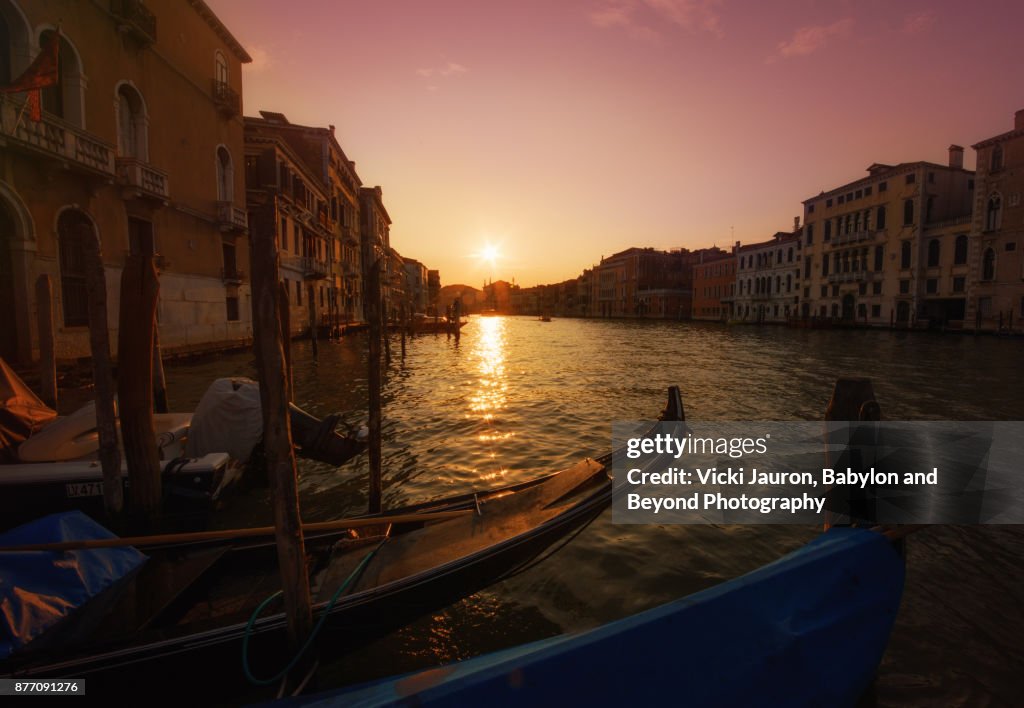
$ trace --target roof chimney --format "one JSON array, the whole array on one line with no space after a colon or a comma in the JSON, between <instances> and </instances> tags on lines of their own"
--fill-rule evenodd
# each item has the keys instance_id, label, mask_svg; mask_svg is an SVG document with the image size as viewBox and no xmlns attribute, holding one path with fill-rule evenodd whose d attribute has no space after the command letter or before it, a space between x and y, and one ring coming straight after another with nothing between
<instances>
[{"instance_id":1,"label":"roof chimney","mask_svg":"<svg viewBox=\"0 0 1024 708\"><path fill-rule=\"evenodd\" d=\"M794 233L800 230L800 217L795 215L794 220L794 230L793 228Z\"/></svg>"},{"instance_id":2,"label":"roof chimney","mask_svg":"<svg viewBox=\"0 0 1024 708\"><path fill-rule=\"evenodd\" d=\"M1024 109L1020 109L1015 114L1015 125L1014 129L1019 130L1024 129Z\"/></svg>"},{"instance_id":3,"label":"roof chimney","mask_svg":"<svg viewBox=\"0 0 1024 708\"><path fill-rule=\"evenodd\" d=\"M964 147L953 144L948 147L949 161L949 167L955 169L963 169L963 159Z\"/></svg>"}]
</instances>

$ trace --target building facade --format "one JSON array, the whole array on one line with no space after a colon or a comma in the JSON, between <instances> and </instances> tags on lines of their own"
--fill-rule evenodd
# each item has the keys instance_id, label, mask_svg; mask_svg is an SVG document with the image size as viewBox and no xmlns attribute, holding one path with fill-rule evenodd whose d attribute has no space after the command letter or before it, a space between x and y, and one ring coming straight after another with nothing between
<instances>
[{"instance_id":1,"label":"building facade","mask_svg":"<svg viewBox=\"0 0 1024 708\"><path fill-rule=\"evenodd\" d=\"M693 267L693 285L692 318L696 320L725 321L731 316L731 307L736 287L736 254L722 253L703 254L699 261Z\"/></svg>"},{"instance_id":2,"label":"building facade","mask_svg":"<svg viewBox=\"0 0 1024 708\"><path fill-rule=\"evenodd\" d=\"M730 316L733 320L758 323L767 322L785 322L799 313L801 285L801 230L796 223L793 232L777 232L770 240L753 244L741 245L738 241L734 248L736 263L736 281Z\"/></svg>"},{"instance_id":3,"label":"building facade","mask_svg":"<svg viewBox=\"0 0 1024 708\"><path fill-rule=\"evenodd\" d=\"M27 364L38 353L35 284L40 275L49 275L53 288L57 356L64 359L90 356L84 250L89 240L99 239L105 273L112 346L117 347L120 276L126 253L153 255L159 272L158 328L165 351L245 341L251 337L250 291L243 271L248 260L241 108L241 65L251 58L202 0L92 3L53 0L0 0L0 84L12 83L51 42L58 42L59 84L42 90L42 120L34 121L25 109L25 94L0 94L0 312L3 319L3 357ZM181 120L181 107L188 106L189 120Z\"/></svg>"},{"instance_id":4,"label":"building facade","mask_svg":"<svg viewBox=\"0 0 1024 708\"><path fill-rule=\"evenodd\" d=\"M867 176L804 201L803 265L800 311L801 317L879 326L915 326L928 319L928 313L937 313L948 322L957 311L954 304L938 300L954 300L952 271L940 276L942 266L931 266L932 241L956 240L957 228L971 213L975 174L963 168L963 148L950 146L948 166L925 162L870 165ZM942 285L934 292L928 292L937 281ZM944 248L945 252L955 251L955 243Z\"/></svg>"},{"instance_id":5,"label":"building facade","mask_svg":"<svg viewBox=\"0 0 1024 708\"><path fill-rule=\"evenodd\" d=\"M1024 312L1024 208L1021 203L1024 190L1024 109L1016 112L1013 130L982 141L973 146L977 154L977 171L969 264L967 303L965 326L990 331L1022 328L1021 317Z\"/></svg>"}]
</instances>

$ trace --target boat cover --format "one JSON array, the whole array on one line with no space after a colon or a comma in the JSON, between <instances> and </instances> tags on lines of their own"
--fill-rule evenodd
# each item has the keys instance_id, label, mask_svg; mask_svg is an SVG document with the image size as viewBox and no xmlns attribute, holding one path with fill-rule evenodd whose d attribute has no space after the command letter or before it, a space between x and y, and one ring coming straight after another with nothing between
<instances>
[{"instance_id":1,"label":"boat cover","mask_svg":"<svg viewBox=\"0 0 1024 708\"><path fill-rule=\"evenodd\" d=\"M210 386L201 399L193 415L186 445L186 454L190 457L199 457L210 452L226 452L235 460L247 460L262 436L262 413L259 384L251 379L238 377L217 379Z\"/></svg>"},{"instance_id":2,"label":"boat cover","mask_svg":"<svg viewBox=\"0 0 1024 708\"><path fill-rule=\"evenodd\" d=\"M132 547L56 552L41 551L19 552L0 552L0 660L5 659L58 623L92 598L143 564L147 557ZM114 538L112 533L79 511L48 515L0 534L0 547L78 540Z\"/></svg>"},{"instance_id":3,"label":"boat cover","mask_svg":"<svg viewBox=\"0 0 1024 708\"><path fill-rule=\"evenodd\" d=\"M758 705L853 705L869 686L883 654L900 602L904 578L903 562L884 536L864 529L834 528L788 556L732 581L581 634L559 636L438 668L288 702L292 705L356 707L402 705L432 706L629 705L745 706Z\"/></svg>"},{"instance_id":4,"label":"boat cover","mask_svg":"<svg viewBox=\"0 0 1024 708\"><path fill-rule=\"evenodd\" d=\"M16 449L19 444L48 423L56 418L56 412L44 404L7 364L4 360L0 358L0 463L17 461Z\"/></svg>"}]
</instances>

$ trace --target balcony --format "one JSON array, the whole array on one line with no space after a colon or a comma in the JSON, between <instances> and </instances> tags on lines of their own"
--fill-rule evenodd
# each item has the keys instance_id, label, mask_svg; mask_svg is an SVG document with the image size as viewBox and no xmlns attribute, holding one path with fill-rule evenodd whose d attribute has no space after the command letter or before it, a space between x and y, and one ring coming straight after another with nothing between
<instances>
[{"instance_id":1,"label":"balcony","mask_svg":"<svg viewBox=\"0 0 1024 708\"><path fill-rule=\"evenodd\" d=\"M233 266L228 268L222 268L221 273L222 280L225 284L232 285L238 285L242 283L245 277L245 272Z\"/></svg>"},{"instance_id":2,"label":"balcony","mask_svg":"<svg viewBox=\"0 0 1024 708\"><path fill-rule=\"evenodd\" d=\"M217 201L217 221L219 229L224 232L235 231L243 231L247 230L247 215L245 210L234 206L233 202L227 201Z\"/></svg>"},{"instance_id":3,"label":"balcony","mask_svg":"<svg viewBox=\"0 0 1024 708\"><path fill-rule=\"evenodd\" d=\"M241 109L241 103L239 94L224 81L212 79L212 97L215 104L219 111L226 117L233 117L239 114Z\"/></svg>"},{"instance_id":4,"label":"balcony","mask_svg":"<svg viewBox=\"0 0 1024 708\"><path fill-rule=\"evenodd\" d=\"M842 234L834 234L829 242L832 247L836 247L849 244L870 241L880 234L884 235L885 230L862 230L854 232Z\"/></svg>"},{"instance_id":5,"label":"balcony","mask_svg":"<svg viewBox=\"0 0 1024 708\"><path fill-rule=\"evenodd\" d=\"M330 271L330 266L328 261L307 256L302 258L302 271L305 279L319 279L326 278Z\"/></svg>"},{"instance_id":6,"label":"balcony","mask_svg":"<svg viewBox=\"0 0 1024 708\"><path fill-rule=\"evenodd\" d=\"M828 283L851 283L855 282L880 280L882 277L882 273L877 271L862 271L838 272L830 273L827 277Z\"/></svg>"},{"instance_id":7,"label":"balcony","mask_svg":"<svg viewBox=\"0 0 1024 708\"><path fill-rule=\"evenodd\" d=\"M32 121L23 115L19 121L24 102L4 95L0 100L0 125L3 133L0 137L0 146L9 143L12 147L21 148L29 152L59 161L68 167L106 178L115 177L114 147L55 117L44 113L41 122Z\"/></svg>"},{"instance_id":8,"label":"balcony","mask_svg":"<svg viewBox=\"0 0 1024 708\"><path fill-rule=\"evenodd\" d=\"M155 43L157 36L156 16L139 0L111 0L111 12L119 21L119 30L130 35L145 46Z\"/></svg>"},{"instance_id":9,"label":"balcony","mask_svg":"<svg viewBox=\"0 0 1024 708\"><path fill-rule=\"evenodd\" d=\"M166 203L169 199L169 194L167 174L155 168L138 158L116 157L117 176L119 180L126 188L127 196L147 197Z\"/></svg>"}]
</instances>

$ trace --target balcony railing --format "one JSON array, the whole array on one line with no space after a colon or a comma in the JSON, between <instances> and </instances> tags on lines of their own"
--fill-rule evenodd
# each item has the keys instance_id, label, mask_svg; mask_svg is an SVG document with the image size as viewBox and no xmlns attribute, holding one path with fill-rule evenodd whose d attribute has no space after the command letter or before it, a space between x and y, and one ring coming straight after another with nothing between
<instances>
[{"instance_id":1,"label":"balcony railing","mask_svg":"<svg viewBox=\"0 0 1024 708\"><path fill-rule=\"evenodd\" d=\"M241 107L240 95L224 81L212 79L212 96L215 104L220 112L229 118L239 114Z\"/></svg>"},{"instance_id":2,"label":"balcony railing","mask_svg":"<svg viewBox=\"0 0 1024 708\"><path fill-rule=\"evenodd\" d=\"M862 271L835 272L831 273L826 277L829 283L844 283L864 281L872 281L881 279L883 273L876 271Z\"/></svg>"},{"instance_id":3,"label":"balcony railing","mask_svg":"<svg viewBox=\"0 0 1024 708\"><path fill-rule=\"evenodd\" d=\"M227 201L219 201L217 204L217 214L218 226L222 231L243 230L247 230L247 215L245 210L234 206L233 202Z\"/></svg>"},{"instance_id":4,"label":"balcony railing","mask_svg":"<svg viewBox=\"0 0 1024 708\"><path fill-rule=\"evenodd\" d=\"M223 282L227 284L239 284L244 281L245 272L235 267L230 267L228 268L222 268L221 274Z\"/></svg>"},{"instance_id":5,"label":"balcony railing","mask_svg":"<svg viewBox=\"0 0 1024 708\"><path fill-rule=\"evenodd\" d=\"M118 177L123 184L136 189L144 195L162 200L168 200L169 194L167 174L153 167L147 163L137 158L117 157L116 161Z\"/></svg>"},{"instance_id":6,"label":"balcony railing","mask_svg":"<svg viewBox=\"0 0 1024 708\"><path fill-rule=\"evenodd\" d=\"M114 147L86 132L50 115L44 113L41 121L33 121L21 115L24 101L2 95L0 99L0 124L3 134L0 138L12 140L16 145L61 161L72 167L83 168L88 171L110 177L115 176Z\"/></svg>"},{"instance_id":7,"label":"balcony railing","mask_svg":"<svg viewBox=\"0 0 1024 708\"><path fill-rule=\"evenodd\" d=\"M319 279L327 277L330 271L330 267L328 261L309 256L288 256L282 258L282 265L301 272L305 279Z\"/></svg>"},{"instance_id":8,"label":"balcony railing","mask_svg":"<svg viewBox=\"0 0 1024 708\"><path fill-rule=\"evenodd\" d=\"M873 240L877 236L886 232L883 230L863 230L854 232L842 234L834 234L829 242L833 247L843 245Z\"/></svg>"},{"instance_id":9,"label":"balcony railing","mask_svg":"<svg viewBox=\"0 0 1024 708\"><path fill-rule=\"evenodd\" d=\"M157 37L157 27L155 15L139 0L111 0L111 11L121 22L120 29L128 32L141 42L148 45L154 43Z\"/></svg>"}]
</instances>

